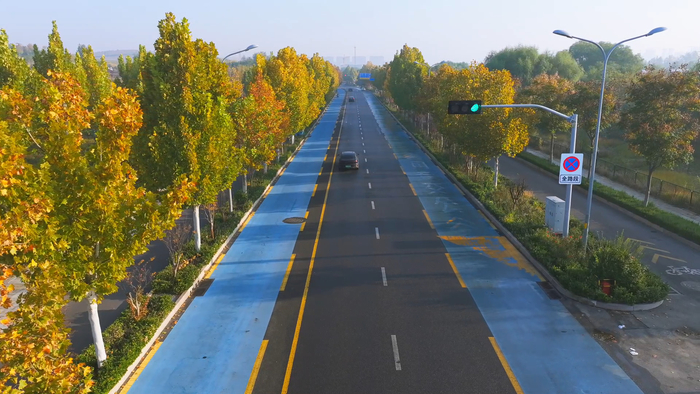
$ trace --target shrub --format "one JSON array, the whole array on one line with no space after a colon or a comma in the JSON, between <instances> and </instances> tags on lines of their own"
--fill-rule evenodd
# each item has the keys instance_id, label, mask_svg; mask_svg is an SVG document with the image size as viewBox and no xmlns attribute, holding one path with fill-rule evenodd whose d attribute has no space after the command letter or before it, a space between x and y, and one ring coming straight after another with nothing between
<instances>
[{"instance_id":1,"label":"shrub","mask_svg":"<svg viewBox=\"0 0 700 394\"><path fill-rule=\"evenodd\" d=\"M119 318L105 330L104 335L105 346L108 357L103 366L98 371L94 345L90 346L75 358L79 361L94 368L95 371L93 393L108 393L125 373L129 366L136 360L144 346L148 342L169 312L174 306L174 302L170 296L164 295L157 295L152 297L150 302L147 316L139 321L134 320L129 310L125 310Z\"/></svg>"},{"instance_id":2,"label":"shrub","mask_svg":"<svg viewBox=\"0 0 700 394\"><path fill-rule=\"evenodd\" d=\"M601 239L594 235L589 238L589 253L584 252L581 241L583 226L578 220L572 219L570 223L570 237L564 238L550 233L544 226L545 205L529 194L523 191L525 184L516 184L503 176L499 177L499 188L493 188L493 170L485 165L468 175L461 163L451 162L446 155L436 155L437 159L493 214L564 287L576 295L600 301L630 304L648 303L662 300L668 293L669 288L661 278L651 272L639 261L637 248L632 241L620 237L614 240ZM614 284L610 297L602 292L599 281L604 279L613 280ZM420 133L412 133L419 140L424 141ZM548 168L553 166L547 162Z\"/></svg>"}]
</instances>

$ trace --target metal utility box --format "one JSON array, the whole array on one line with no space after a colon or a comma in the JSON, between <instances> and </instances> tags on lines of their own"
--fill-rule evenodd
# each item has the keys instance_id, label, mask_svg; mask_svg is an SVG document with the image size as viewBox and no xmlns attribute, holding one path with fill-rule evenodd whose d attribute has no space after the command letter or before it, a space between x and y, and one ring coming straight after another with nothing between
<instances>
[{"instance_id":1,"label":"metal utility box","mask_svg":"<svg viewBox=\"0 0 700 394\"><path fill-rule=\"evenodd\" d=\"M558 234L562 234L564 226L564 219L565 201L555 196L548 196L546 200L546 205L545 224L553 233Z\"/></svg>"}]
</instances>

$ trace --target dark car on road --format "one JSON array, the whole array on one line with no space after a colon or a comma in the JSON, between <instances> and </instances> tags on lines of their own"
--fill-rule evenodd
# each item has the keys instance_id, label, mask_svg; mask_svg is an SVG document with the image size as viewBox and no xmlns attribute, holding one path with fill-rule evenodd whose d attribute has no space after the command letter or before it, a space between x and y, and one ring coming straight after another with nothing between
<instances>
[{"instance_id":1,"label":"dark car on road","mask_svg":"<svg viewBox=\"0 0 700 394\"><path fill-rule=\"evenodd\" d=\"M349 96L349 102L355 102L355 98L351 96L350 98Z\"/></svg>"},{"instance_id":2,"label":"dark car on road","mask_svg":"<svg viewBox=\"0 0 700 394\"><path fill-rule=\"evenodd\" d=\"M341 153L339 164L339 171L343 171L347 169L352 169L359 170L359 161L356 152L352 151L345 151Z\"/></svg>"}]
</instances>

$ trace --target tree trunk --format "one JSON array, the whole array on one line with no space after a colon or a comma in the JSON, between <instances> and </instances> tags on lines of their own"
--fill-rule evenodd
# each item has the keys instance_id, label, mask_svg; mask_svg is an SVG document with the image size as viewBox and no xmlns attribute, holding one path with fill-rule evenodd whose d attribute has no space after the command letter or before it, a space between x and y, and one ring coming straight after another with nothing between
<instances>
[{"instance_id":1,"label":"tree trunk","mask_svg":"<svg viewBox=\"0 0 700 394\"><path fill-rule=\"evenodd\" d=\"M98 368L102 367L107 357L103 339L101 327L99 320L97 298L95 292L90 292L88 296L89 305L88 316L91 328L93 339L95 345L96 357L98 365Z\"/></svg>"},{"instance_id":2,"label":"tree trunk","mask_svg":"<svg viewBox=\"0 0 700 394\"><path fill-rule=\"evenodd\" d=\"M652 183L653 175L653 170L654 169L650 168L649 171L647 183L647 189L645 195L644 204L645 208L648 205L650 199L650 195Z\"/></svg>"},{"instance_id":3,"label":"tree trunk","mask_svg":"<svg viewBox=\"0 0 700 394\"><path fill-rule=\"evenodd\" d=\"M267 174L268 170L268 165L269 164L265 163L263 165L263 173L266 174Z\"/></svg>"},{"instance_id":4,"label":"tree trunk","mask_svg":"<svg viewBox=\"0 0 700 394\"><path fill-rule=\"evenodd\" d=\"M293 146L295 139L295 134L292 134L291 139L291 143Z\"/></svg>"},{"instance_id":5,"label":"tree trunk","mask_svg":"<svg viewBox=\"0 0 700 394\"><path fill-rule=\"evenodd\" d=\"M242 192L247 194L247 172L243 174L242 191Z\"/></svg>"},{"instance_id":6,"label":"tree trunk","mask_svg":"<svg viewBox=\"0 0 700 394\"><path fill-rule=\"evenodd\" d=\"M232 188L233 187L229 188L229 202L230 212L233 212L234 208L233 195Z\"/></svg>"},{"instance_id":7,"label":"tree trunk","mask_svg":"<svg viewBox=\"0 0 700 394\"><path fill-rule=\"evenodd\" d=\"M494 183L494 187L497 187L498 185L499 166L499 157L496 157L495 160Z\"/></svg>"},{"instance_id":8,"label":"tree trunk","mask_svg":"<svg viewBox=\"0 0 700 394\"><path fill-rule=\"evenodd\" d=\"M201 235L199 211L199 205L198 205L193 208L194 229L195 237L195 243L196 251L200 251L201 247Z\"/></svg>"},{"instance_id":9,"label":"tree trunk","mask_svg":"<svg viewBox=\"0 0 700 394\"><path fill-rule=\"evenodd\" d=\"M550 140L550 163L554 163L554 138L555 136L552 132Z\"/></svg>"}]
</instances>

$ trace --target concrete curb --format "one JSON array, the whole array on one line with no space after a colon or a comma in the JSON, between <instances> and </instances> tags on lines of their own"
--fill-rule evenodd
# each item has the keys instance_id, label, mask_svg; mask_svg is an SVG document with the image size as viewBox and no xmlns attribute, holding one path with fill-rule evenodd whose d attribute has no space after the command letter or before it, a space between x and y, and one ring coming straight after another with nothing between
<instances>
[{"instance_id":1,"label":"concrete curb","mask_svg":"<svg viewBox=\"0 0 700 394\"><path fill-rule=\"evenodd\" d=\"M496 227L537 270L561 295L581 303L597 307L602 309L631 312L635 311L650 310L655 308L663 304L664 300L648 304L627 305L621 304L600 302L575 295L563 287L529 252L485 207L477 198L472 195L450 171L446 169L424 145L411 134L386 106L385 107L396 121L402 127L404 131L438 167L457 187L467 199L471 203Z\"/></svg>"},{"instance_id":2,"label":"concrete curb","mask_svg":"<svg viewBox=\"0 0 700 394\"><path fill-rule=\"evenodd\" d=\"M593 196L598 201L620 212L653 228L658 231L663 233L686 245L700 251L700 245L690 240L646 219L641 216L622 207L594 193ZM515 157L515 159L520 161L544 174L556 179L557 176L537 165L519 157ZM577 185L576 187L580 190L587 191L587 189Z\"/></svg>"},{"instance_id":3,"label":"concrete curb","mask_svg":"<svg viewBox=\"0 0 700 394\"><path fill-rule=\"evenodd\" d=\"M247 222L253 212L257 210L271 189L278 180L282 172L286 170L306 141L310 137L314 130L320 119L325 113L328 106L326 106L317 118L311 131L304 136L295 150L285 162L278 170L276 174L259 197L241 219L237 226L222 244L207 265L202 268L198 276L191 287L184 292L178 297L172 310L165 318L153 336L144 347L135 361L128 367L126 372L122 377L109 392L109 394L115 394L119 393L126 382L141 363L150 350L157 339L171 322L175 315L190 296L192 292L198 285L220 256L226 247L239 232L242 225Z\"/></svg>"}]
</instances>

